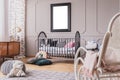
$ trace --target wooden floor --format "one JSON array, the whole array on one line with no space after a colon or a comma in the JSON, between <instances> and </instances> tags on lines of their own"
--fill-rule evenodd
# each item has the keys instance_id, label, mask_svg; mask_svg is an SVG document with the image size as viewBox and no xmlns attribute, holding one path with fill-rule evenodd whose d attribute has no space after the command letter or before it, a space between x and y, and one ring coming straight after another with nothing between
<instances>
[{"instance_id":1,"label":"wooden floor","mask_svg":"<svg viewBox=\"0 0 120 80\"><path fill-rule=\"evenodd\" d=\"M38 66L30 64L26 64L27 68L28 69L41 70L49 70L54 71L67 72L73 72L73 60L65 60L59 59L61 60L57 59L53 58L55 59L51 59L51 61L54 63L52 65L42 66ZM24 59L24 61L25 61L25 60Z\"/></svg>"},{"instance_id":2,"label":"wooden floor","mask_svg":"<svg viewBox=\"0 0 120 80\"><path fill-rule=\"evenodd\" d=\"M31 69L34 70L47 70L51 71L64 72L73 72L74 71L73 68L73 60L63 59L56 59L58 58L49 59L54 63L51 65L43 66L39 66L31 64L27 64L26 61L30 58L25 58L21 60L24 61L26 65L27 70ZM2 75L1 71L0 73L0 77L3 76L5 75Z\"/></svg>"}]
</instances>

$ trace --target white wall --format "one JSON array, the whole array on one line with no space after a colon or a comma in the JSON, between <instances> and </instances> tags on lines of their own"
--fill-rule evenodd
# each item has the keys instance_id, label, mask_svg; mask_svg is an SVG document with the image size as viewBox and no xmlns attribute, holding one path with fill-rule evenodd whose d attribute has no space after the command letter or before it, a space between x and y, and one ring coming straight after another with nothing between
<instances>
[{"instance_id":1,"label":"white wall","mask_svg":"<svg viewBox=\"0 0 120 80\"><path fill-rule=\"evenodd\" d=\"M110 19L113 15L119 11L119 0L27 0L27 15L26 34L26 38L27 48L26 46L27 51L27 55L34 55L37 51L37 37L40 31L43 31L48 34L46 35L49 37L74 37L75 33L75 32L79 30L80 34L81 32L83 46L85 42L89 40L94 40L99 41L100 38L101 40L103 36L107 29L107 26ZM63 33L55 32L50 32L50 4L55 3L63 3L66 2L71 2L71 7L72 5L71 12L71 32L61 32Z\"/></svg>"},{"instance_id":2,"label":"white wall","mask_svg":"<svg viewBox=\"0 0 120 80\"><path fill-rule=\"evenodd\" d=\"M4 13L5 17L5 41L9 41L9 35L8 32L9 34L8 30L9 32L8 24L8 0L4 0L5 4L5 15Z\"/></svg>"},{"instance_id":3,"label":"white wall","mask_svg":"<svg viewBox=\"0 0 120 80\"><path fill-rule=\"evenodd\" d=\"M5 28L5 26L4 28L5 24L5 23L4 19L5 21L4 16L5 18L4 12L4 8L5 10L4 5L4 0L0 0L0 11L1 9L0 16L0 41L3 41L4 39L4 35L3 37L5 30L4 32Z\"/></svg>"},{"instance_id":4,"label":"white wall","mask_svg":"<svg viewBox=\"0 0 120 80\"><path fill-rule=\"evenodd\" d=\"M8 19L7 20L8 12L8 0L0 0L0 12L1 10L0 15L0 41L8 41L9 40L8 35L8 21L7 23Z\"/></svg>"}]
</instances>

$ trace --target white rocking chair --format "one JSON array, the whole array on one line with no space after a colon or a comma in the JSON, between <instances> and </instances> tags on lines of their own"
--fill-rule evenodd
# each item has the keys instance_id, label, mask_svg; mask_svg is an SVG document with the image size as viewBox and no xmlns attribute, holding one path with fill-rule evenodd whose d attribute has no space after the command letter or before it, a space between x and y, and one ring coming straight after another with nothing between
<instances>
[{"instance_id":1,"label":"white rocking chair","mask_svg":"<svg viewBox=\"0 0 120 80\"><path fill-rule=\"evenodd\" d=\"M104 72L103 70L102 63L105 58L105 55L108 47L109 47L108 43L109 45L109 40L110 40L113 34L112 31L113 24L118 17L120 16L120 12L118 13L114 16L113 17L109 23L108 28L108 30L105 34L102 42L102 46L99 52L97 53L99 53L98 58L97 64L95 70L94 70L96 75L94 76L95 78L93 80L100 80L100 79L103 80L120 80L120 72L116 71L117 72L111 72L107 71L109 72ZM81 73L81 69L82 69L84 63L84 59L82 57L78 57L79 53L83 50L86 54L87 50L85 48L81 47L79 48L78 49L75 56L74 61L74 67L75 79L78 80L91 80L93 79L92 78L84 77L83 76ZM115 66L120 65L120 62L114 64L110 64L110 65L114 65ZM81 60L82 64L81 63L80 67L79 69L78 64Z\"/></svg>"}]
</instances>

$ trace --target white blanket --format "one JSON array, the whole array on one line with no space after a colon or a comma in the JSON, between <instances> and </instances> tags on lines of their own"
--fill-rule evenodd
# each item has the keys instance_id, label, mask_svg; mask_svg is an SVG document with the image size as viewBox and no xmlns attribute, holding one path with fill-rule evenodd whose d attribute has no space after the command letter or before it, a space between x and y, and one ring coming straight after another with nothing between
<instances>
[{"instance_id":1,"label":"white blanket","mask_svg":"<svg viewBox=\"0 0 120 80\"><path fill-rule=\"evenodd\" d=\"M86 55L83 66L83 75L89 77L93 77L94 72L97 61L98 54L92 51L87 51Z\"/></svg>"}]
</instances>

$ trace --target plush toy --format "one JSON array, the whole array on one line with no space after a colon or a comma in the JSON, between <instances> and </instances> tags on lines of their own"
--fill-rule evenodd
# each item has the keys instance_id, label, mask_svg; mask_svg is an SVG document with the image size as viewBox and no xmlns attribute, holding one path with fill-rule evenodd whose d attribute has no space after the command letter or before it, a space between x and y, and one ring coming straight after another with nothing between
<instances>
[{"instance_id":1,"label":"plush toy","mask_svg":"<svg viewBox=\"0 0 120 80\"><path fill-rule=\"evenodd\" d=\"M86 49L96 49L97 47L97 43L94 41L87 41Z\"/></svg>"},{"instance_id":2,"label":"plush toy","mask_svg":"<svg viewBox=\"0 0 120 80\"><path fill-rule=\"evenodd\" d=\"M38 59L43 58L47 58L48 57L46 52L44 51L40 51L36 54L35 58Z\"/></svg>"},{"instance_id":3,"label":"plush toy","mask_svg":"<svg viewBox=\"0 0 120 80\"><path fill-rule=\"evenodd\" d=\"M26 76L25 71L23 71L23 69L25 66L23 62L18 60L16 60L13 65L13 67L9 73L8 72L7 77L20 77L23 76L21 77Z\"/></svg>"}]
</instances>

